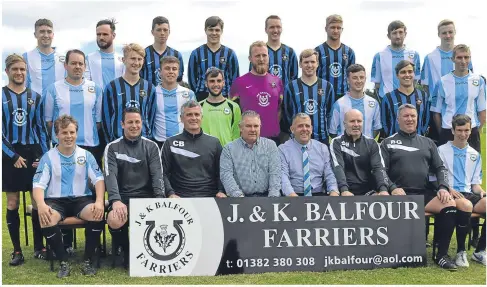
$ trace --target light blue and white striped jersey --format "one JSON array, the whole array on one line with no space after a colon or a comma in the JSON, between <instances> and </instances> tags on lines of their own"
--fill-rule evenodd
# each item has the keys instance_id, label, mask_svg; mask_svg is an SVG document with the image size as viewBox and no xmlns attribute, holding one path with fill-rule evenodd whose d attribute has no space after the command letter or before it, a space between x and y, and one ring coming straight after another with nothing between
<instances>
[{"instance_id":1,"label":"light blue and white striped jersey","mask_svg":"<svg viewBox=\"0 0 487 287\"><path fill-rule=\"evenodd\" d=\"M156 88L156 97L153 105L150 109L153 117L150 121L151 128L154 139L158 141L164 141L168 138L182 132L183 128L183 124L180 119L180 109L183 104L190 100L197 100L193 91L179 85L174 89L169 91L165 89L159 84Z\"/></svg>"},{"instance_id":2,"label":"light blue and white striped jersey","mask_svg":"<svg viewBox=\"0 0 487 287\"><path fill-rule=\"evenodd\" d=\"M46 89L52 84L57 81L64 79L65 75L65 67L64 69L65 56L58 53L53 46L54 51L50 54L47 55L39 51L38 48L23 54L23 58L27 63L27 72L26 87L30 88L44 97Z\"/></svg>"},{"instance_id":3,"label":"light blue and white striped jersey","mask_svg":"<svg viewBox=\"0 0 487 287\"><path fill-rule=\"evenodd\" d=\"M389 45L382 51L377 53L374 57L371 72L371 81L380 84L379 91L379 96L382 98L387 93L391 92L399 87L399 82L395 70L396 65L402 60L407 60L415 64L415 80L419 80L421 75L420 58L419 53L406 47L399 51L392 50Z\"/></svg>"},{"instance_id":4,"label":"light blue and white striped jersey","mask_svg":"<svg viewBox=\"0 0 487 287\"><path fill-rule=\"evenodd\" d=\"M336 101L333 106L329 126L329 134L335 134L339 136L343 134L345 130L344 122L344 117L346 112L352 109L356 109L362 112L363 118L363 129L362 133L368 137L374 138L374 130L378 130L382 128L380 113L380 107L377 101L373 98L365 94L362 98L358 99L352 98L348 92L344 96Z\"/></svg>"},{"instance_id":5,"label":"light blue and white striped jersey","mask_svg":"<svg viewBox=\"0 0 487 287\"><path fill-rule=\"evenodd\" d=\"M454 68L454 64L452 60L453 50L449 51L443 51L438 46L435 50L430 53L425 57L421 73L421 85L428 85L429 95L433 94L435 86L441 77L451 72ZM469 64L469 70L473 71L472 61Z\"/></svg>"},{"instance_id":6,"label":"light blue and white striped jersey","mask_svg":"<svg viewBox=\"0 0 487 287\"><path fill-rule=\"evenodd\" d=\"M124 72L125 67L122 61L122 55L115 53L106 53L99 50L89 54L86 58L86 64L85 79L95 82L95 84L103 89L114 79L122 76Z\"/></svg>"},{"instance_id":7,"label":"light blue and white striped jersey","mask_svg":"<svg viewBox=\"0 0 487 287\"><path fill-rule=\"evenodd\" d=\"M41 159L33 179L33 188L40 188L44 190L44 198L59 198L74 197L91 196L93 192L89 189L88 180L94 185L99 181L104 179L103 174L98 165L93 155L88 151L77 146L72 155L66 156L60 153L57 147L52 148L49 152L45 153Z\"/></svg>"},{"instance_id":8,"label":"light blue and white striped jersey","mask_svg":"<svg viewBox=\"0 0 487 287\"><path fill-rule=\"evenodd\" d=\"M450 187L460 192L472 193L472 184L482 184L482 165L481 158L478 152L467 144L465 148L461 149L453 145L451 141L439 147L438 150L440 156L445 166L448 170L448 180Z\"/></svg>"},{"instance_id":9,"label":"light blue and white striped jersey","mask_svg":"<svg viewBox=\"0 0 487 287\"><path fill-rule=\"evenodd\" d=\"M46 122L51 122L55 120L60 116L65 114L73 116L78 122L78 136L76 142L78 145L94 147L99 145L99 141L97 127L96 123L101 122L102 92L100 87L96 86L94 82L85 79L82 84L78 86L74 86L70 84L65 80L60 80L49 86L46 92L45 103L45 118ZM54 125L53 126L52 133L54 142L55 140Z\"/></svg>"},{"instance_id":10,"label":"light blue and white striped jersey","mask_svg":"<svg viewBox=\"0 0 487 287\"><path fill-rule=\"evenodd\" d=\"M452 127L451 123L454 116L458 114L468 115L472 120L472 128L479 126L480 123L478 113L486 109L486 84L484 79L479 75L469 72L467 76L459 77L455 76L452 71L450 73L442 77L435 87L434 91L431 97L431 106L430 110L437 113L441 113L442 123L442 128L447 129L451 129Z\"/></svg>"}]
</instances>

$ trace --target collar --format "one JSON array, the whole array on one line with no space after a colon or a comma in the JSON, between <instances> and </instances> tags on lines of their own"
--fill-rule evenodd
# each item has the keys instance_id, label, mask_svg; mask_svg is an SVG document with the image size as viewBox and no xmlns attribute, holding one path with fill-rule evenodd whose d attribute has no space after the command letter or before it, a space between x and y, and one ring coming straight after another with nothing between
<instances>
[{"instance_id":1,"label":"collar","mask_svg":"<svg viewBox=\"0 0 487 287\"><path fill-rule=\"evenodd\" d=\"M352 137L352 136L347 134L346 131L345 131L343 135L346 140L352 142L359 142L363 137L363 133L361 133L360 137L356 140L354 141Z\"/></svg>"},{"instance_id":2,"label":"collar","mask_svg":"<svg viewBox=\"0 0 487 287\"><path fill-rule=\"evenodd\" d=\"M312 143L310 142L312 142L310 138L310 141L306 144L304 145L298 142L294 137L292 140L295 145L300 149L304 146L305 146L307 150L310 150L311 148Z\"/></svg>"},{"instance_id":3,"label":"collar","mask_svg":"<svg viewBox=\"0 0 487 287\"><path fill-rule=\"evenodd\" d=\"M65 158L69 158L73 156L76 152L78 148L78 145L76 144L72 154L67 156L67 155L62 154L58 148L59 144L56 144L54 148L55 148L59 155Z\"/></svg>"},{"instance_id":4,"label":"collar","mask_svg":"<svg viewBox=\"0 0 487 287\"><path fill-rule=\"evenodd\" d=\"M416 137L417 133L415 130L413 133L407 133L401 130L400 130L397 132L401 135L405 137L412 138Z\"/></svg>"},{"instance_id":5,"label":"collar","mask_svg":"<svg viewBox=\"0 0 487 287\"><path fill-rule=\"evenodd\" d=\"M183 132L182 132L185 136L190 138L191 139L196 139L202 136L203 132L203 131L200 127L200 132L197 134L193 134L184 129L183 128Z\"/></svg>"},{"instance_id":6,"label":"collar","mask_svg":"<svg viewBox=\"0 0 487 287\"><path fill-rule=\"evenodd\" d=\"M124 134L123 136L124 142L130 145L135 145L140 142L141 138L141 135L140 135L135 139L134 140L128 139Z\"/></svg>"},{"instance_id":7,"label":"collar","mask_svg":"<svg viewBox=\"0 0 487 287\"><path fill-rule=\"evenodd\" d=\"M245 141L241 136L239 139L242 145L245 147L250 149L254 147L254 146L258 146L260 143L260 138L261 137L257 138L257 140L253 145L251 148L250 145L246 142Z\"/></svg>"}]
</instances>

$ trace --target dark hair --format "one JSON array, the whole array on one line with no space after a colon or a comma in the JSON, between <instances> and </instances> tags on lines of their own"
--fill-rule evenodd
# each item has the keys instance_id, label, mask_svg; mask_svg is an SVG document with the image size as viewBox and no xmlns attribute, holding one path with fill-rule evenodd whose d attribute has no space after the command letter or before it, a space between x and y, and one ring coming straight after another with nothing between
<instances>
[{"instance_id":1,"label":"dark hair","mask_svg":"<svg viewBox=\"0 0 487 287\"><path fill-rule=\"evenodd\" d=\"M169 27L169 24L170 26L169 21L166 17L160 16L158 16L154 18L152 22L152 29L153 31L156 25L168 24Z\"/></svg>"},{"instance_id":2,"label":"dark hair","mask_svg":"<svg viewBox=\"0 0 487 287\"><path fill-rule=\"evenodd\" d=\"M218 25L220 25L220 26L223 31L224 24L223 20L220 17L216 16L212 16L208 18L207 18L205 22L205 30L210 27L214 27Z\"/></svg>"},{"instance_id":3,"label":"dark hair","mask_svg":"<svg viewBox=\"0 0 487 287\"><path fill-rule=\"evenodd\" d=\"M74 124L76 128L76 133L78 130L78 124L77 120L73 117L69 115L63 114L65 115L62 115L54 121L54 130L56 135L61 131L59 130L63 129L67 128L69 124Z\"/></svg>"},{"instance_id":4,"label":"dark hair","mask_svg":"<svg viewBox=\"0 0 487 287\"><path fill-rule=\"evenodd\" d=\"M173 56L165 56L160 58L160 66L162 70L162 66L167 63L171 64L172 63L177 63L179 67L180 64L179 59L177 57Z\"/></svg>"},{"instance_id":5,"label":"dark hair","mask_svg":"<svg viewBox=\"0 0 487 287\"><path fill-rule=\"evenodd\" d=\"M116 24L117 24L116 20L113 18L108 19L101 20L96 24L96 28L97 28L102 25L109 25L112 32L114 32L116 28L115 25Z\"/></svg>"},{"instance_id":6,"label":"dark hair","mask_svg":"<svg viewBox=\"0 0 487 287\"><path fill-rule=\"evenodd\" d=\"M347 78L350 74L351 73L355 73L360 71L364 71L365 73L365 69L363 65L359 64L354 64L350 65L347 69Z\"/></svg>"},{"instance_id":7,"label":"dark hair","mask_svg":"<svg viewBox=\"0 0 487 287\"><path fill-rule=\"evenodd\" d=\"M38 27L43 26L47 26L51 28L53 28L53 24L51 20L47 19L38 19L35 23L35 30Z\"/></svg>"},{"instance_id":8,"label":"dark hair","mask_svg":"<svg viewBox=\"0 0 487 287\"><path fill-rule=\"evenodd\" d=\"M411 62L407 60L401 60L395 67L395 71L397 76L398 75L400 70L410 65L413 69L413 71L415 67L414 63Z\"/></svg>"},{"instance_id":9,"label":"dark hair","mask_svg":"<svg viewBox=\"0 0 487 287\"><path fill-rule=\"evenodd\" d=\"M469 123L471 128L471 119L468 115L458 114L452 118L452 128L454 131L456 127L459 126L463 126Z\"/></svg>"},{"instance_id":10,"label":"dark hair","mask_svg":"<svg viewBox=\"0 0 487 287\"><path fill-rule=\"evenodd\" d=\"M390 33L398 29L403 28L404 28L404 32L407 29L405 25L402 21L398 20L394 20L396 21L392 21L388 26L388 35L390 35Z\"/></svg>"},{"instance_id":11,"label":"dark hair","mask_svg":"<svg viewBox=\"0 0 487 287\"><path fill-rule=\"evenodd\" d=\"M205 80L209 80L207 79L212 78L218 77L218 75L222 75L223 81L224 79L224 75L222 70L215 67L208 68L205 74Z\"/></svg>"},{"instance_id":12,"label":"dark hair","mask_svg":"<svg viewBox=\"0 0 487 287\"><path fill-rule=\"evenodd\" d=\"M123 110L122 117L122 122L126 121L125 120L126 114L129 113L136 113L140 115L142 119L140 108L139 110L137 107L128 107Z\"/></svg>"},{"instance_id":13,"label":"dark hair","mask_svg":"<svg viewBox=\"0 0 487 287\"><path fill-rule=\"evenodd\" d=\"M271 15L267 17L265 21L265 28L267 28L267 24L268 20L272 19L277 20L281 20L281 18L279 16L275 15Z\"/></svg>"},{"instance_id":14,"label":"dark hair","mask_svg":"<svg viewBox=\"0 0 487 287\"><path fill-rule=\"evenodd\" d=\"M77 54L79 54L83 56L83 62L85 62L85 56L84 52L80 51L82 50L75 49L71 49L73 50L69 50L66 54L65 61L66 64L69 63L69 56L74 53Z\"/></svg>"}]
</instances>

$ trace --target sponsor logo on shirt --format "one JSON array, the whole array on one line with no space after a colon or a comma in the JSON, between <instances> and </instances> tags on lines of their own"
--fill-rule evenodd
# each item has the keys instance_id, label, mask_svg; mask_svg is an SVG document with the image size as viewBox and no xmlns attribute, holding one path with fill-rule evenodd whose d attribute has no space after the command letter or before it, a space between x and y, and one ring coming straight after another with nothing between
<instances>
[{"instance_id":1,"label":"sponsor logo on shirt","mask_svg":"<svg viewBox=\"0 0 487 287\"><path fill-rule=\"evenodd\" d=\"M335 62L329 65L329 67L331 76L336 78L340 76L341 74L342 67L340 63L336 62Z\"/></svg>"},{"instance_id":2,"label":"sponsor logo on shirt","mask_svg":"<svg viewBox=\"0 0 487 287\"><path fill-rule=\"evenodd\" d=\"M305 111L308 115L314 115L317 111L317 102L311 98L304 103Z\"/></svg>"},{"instance_id":3,"label":"sponsor logo on shirt","mask_svg":"<svg viewBox=\"0 0 487 287\"><path fill-rule=\"evenodd\" d=\"M129 100L131 101L128 101L125 105L126 108L130 108L133 107L139 109L140 109L140 105L138 101L134 100Z\"/></svg>"},{"instance_id":4,"label":"sponsor logo on shirt","mask_svg":"<svg viewBox=\"0 0 487 287\"><path fill-rule=\"evenodd\" d=\"M261 92L257 94L258 102L259 105L263 107L266 107L270 105L270 101L271 95L269 93L265 92Z\"/></svg>"},{"instance_id":5,"label":"sponsor logo on shirt","mask_svg":"<svg viewBox=\"0 0 487 287\"><path fill-rule=\"evenodd\" d=\"M282 67L279 65L276 64L272 65L269 69L269 73L271 73L271 74L280 78L282 77Z\"/></svg>"},{"instance_id":6,"label":"sponsor logo on shirt","mask_svg":"<svg viewBox=\"0 0 487 287\"><path fill-rule=\"evenodd\" d=\"M13 114L13 123L17 126L22 126L26 124L27 120L27 111L21 108L17 108L17 109L13 111L12 116Z\"/></svg>"}]
</instances>

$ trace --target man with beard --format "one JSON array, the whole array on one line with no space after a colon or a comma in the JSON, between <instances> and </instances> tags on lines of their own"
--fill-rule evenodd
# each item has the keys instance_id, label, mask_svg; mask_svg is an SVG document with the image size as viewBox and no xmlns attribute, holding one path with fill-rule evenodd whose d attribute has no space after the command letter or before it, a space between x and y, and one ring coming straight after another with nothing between
<instances>
[{"instance_id":1,"label":"man with beard","mask_svg":"<svg viewBox=\"0 0 487 287\"><path fill-rule=\"evenodd\" d=\"M140 76L151 83L155 86L157 86L162 82L161 72L162 74L160 63L162 58L166 56L173 56L179 59L179 70L177 78L177 82L182 82L184 71L184 62L181 53L167 45L167 41L170 34L170 26L169 21L166 17L158 16L153 19L151 32L153 36L154 40L153 44L145 48L145 59L144 64L140 72Z\"/></svg>"},{"instance_id":2,"label":"man with beard","mask_svg":"<svg viewBox=\"0 0 487 287\"><path fill-rule=\"evenodd\" d=\"M347 79L350 87L350 91L346 95L335 102L333 106L329 126L329 135L333 138L344 133L346 124L344 119L347 112L352 109L356 109L360 111L362 115L363 134L367 137L374 139L382 128L380 120L380 108L378 102L373 98L365 94L363 90L365 85L366 79L365 68L359 64L352 64L347 70Z\"/></svg>"},{"instance_id":3,"label":"man with beard","mask_svg":"<svg viewBox=\"0 0 487 287\"><path fill-rule=\"evenodd\" d=\"M341 98L348 90L348 87L346 79L346 72L349 66L355 63L355 53L350 47L342 43L340 38L343 31L343 20L341 16L335 14L327 17L325 29L327 34L327 40L322 44L315 48L318 53L318 58L319 64L316 72L317 76L331 83L334 89L334 93L337 99Z\"/></svg>"},{"instance_id":4,"label":"man with beard","mask_svg":"<svg viewBox=\"0 0 487 287\"><path fill-rule=\"evenodd\" d=\"M194 92L187 88L181 86L177 81L180 66L180 61L174 56L165 56L160 59L160 63L162 80L156 88L155 98L149 108L150 112L149 124L151 128L153 139L161 149L166 139L183 131L183 125L180 119L180 109L183 104L191 100L195 100L195 96Z\"/></svg>"},{"instance_id":5,"label":"man with beard","mask_svg":"<svg viewBox=\"0 0 487 287\"><path fill-rule=\"evenodd\" d=\"M240 130L238 126L241 119L241 111L239 106L235 103L223 97L221 93L224 83L222 71L213 67L206 72L206 85L209 90L209 95L206 100L199 102L203 110L203 117L201 127L205 133L217 137L220 141L221 145L224 146L228 143L240 137Z\"/></svg>"},{"instance_id":6,"label":"man with beard","mask_svg":"<svg viewBox=\"0 0 487 287\"><path fill-rule=\"evenodd\" d=\"M112 141L123 136L123 131L121 126L123 110L130 107L135 107L140 110L142 114L143 124L142 134L145 138L151 136L150 124L148 120L151 116L148 109L150 103L154 100L155 90L151 83L140 77L139 72L142 67L145 55L144 49L138 44L133 43L126 45L123 49L123 62L125 66L125 71L123 75L111 81L106 87L103 93L103 111L102 115L103 127L107 142Z\"/></svg>"},{"instance_id":7,"label":"man with beard","mask_svg":"<svg viewBox=\"0 0 487 287\"><path fill-rule=\"evenodd\" d=\"M371 79L375 84L375 88L377 100L381 101L385 94L391 92L399 87L399 82L394 71L395 67L400 60L407 60L415 64L415 78L414 85L420 78L420 58L418 52L415 51L408 48L404 45L404 40L407 34L406 27L403 22L397 20L392 22L388 26L388 32L387 37L391 40L390 45L386 47L383 51L379 52L374 56L371 73Z\"/></svg>"},{"instance_id":8,"label":"man with beard","mask_svg":"<svg viewBox=\"0 0 487 287\"><path fill-rule=\"evenodd\" d=\"M252 43L249 49L249 59L252 64L252 71L236 79L230 90L230 98L234 101L238 101L242 111L252 110L258 113L261 117L261 136L271 139L279 146L280 141L279 139L280 127L279 123L281 114L281 106L283 94L282 80L268 72L268 51L265 42L261 41L257 41Z\"/></svg>"},{"instance_id":9,"label":"man with beard","mask_svg":"<svg viewBox=\"0 0 487 287\"><path fill-rule=\"evenodd\" d=\"M302 70L302 77L293 81L286 87L285 94L283 101L283 107L282 132L288 134L294 116L298 113L305 113L309 115L311 119L313 129L312 138L319 141L329 146L328 135L328 124L332 106L335 101L335 96L333 87L330 83L316 75L316 71L318 64L318 52L311 49L307 49L302 51L300 55L299 64Z\"/></svg>"}]
</instances>

